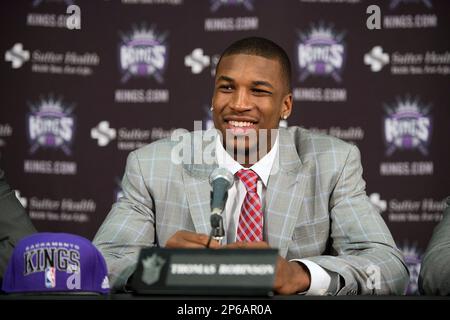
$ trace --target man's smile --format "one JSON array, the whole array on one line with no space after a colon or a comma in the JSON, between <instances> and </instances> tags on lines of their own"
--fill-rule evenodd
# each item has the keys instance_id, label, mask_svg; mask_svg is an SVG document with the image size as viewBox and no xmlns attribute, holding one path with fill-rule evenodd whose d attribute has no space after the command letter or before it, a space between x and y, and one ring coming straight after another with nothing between
<instances>
[{"instance_id":1,"label":"man's smile","mask_svg":"<svg viewBox=\"0 0 450 320\"><path fill-rule=\"evenodd\" d=\"M233 116L229 116L224 118L225 125L225 129L229 132L234 135L243 135L248 134L252 130L256 130L258 122L253 118L247 117Z\"/></svg>"}]
</instances>

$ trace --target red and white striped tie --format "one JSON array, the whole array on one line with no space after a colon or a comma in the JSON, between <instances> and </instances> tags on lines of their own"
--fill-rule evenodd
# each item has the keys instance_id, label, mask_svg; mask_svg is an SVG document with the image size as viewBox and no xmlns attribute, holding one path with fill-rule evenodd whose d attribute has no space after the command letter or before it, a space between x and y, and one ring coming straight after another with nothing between
<instances>
[{"instance_id":1,"label":"red and white striped tie","mask_svg":"<svg viewBox=\"0 0 450 320\"><path fill-rule=\"evenodd\" d=\"M237 230L237 241L245 241L250 242L263 240L263 215L261 201L257 193L257 182L259 177L254 171L243 169L236 173L237 177L244 183L247 193L243 202Z\"/></svg>"}]
</instances>

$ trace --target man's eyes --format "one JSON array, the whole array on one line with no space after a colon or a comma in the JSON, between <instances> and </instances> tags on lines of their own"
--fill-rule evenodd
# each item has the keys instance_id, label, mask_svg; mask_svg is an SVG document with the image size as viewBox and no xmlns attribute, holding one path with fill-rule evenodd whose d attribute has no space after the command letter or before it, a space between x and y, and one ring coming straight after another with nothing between
<instances>
[{"instance_id":1,"label":"man's eyes","mask_svg":"<svg viewBox=\"0 0 450 320\"><path fill-rule=\"evenodd\" d=\"M219 88L220 91L225 92L230 92L235 88L231 85L220 85Z\"/></svg>"},{"instance_id":2,"label":"man's eyes","mask_svg":"<svg viewBox=\"0 0 450 320\"><path fill-rule=\"evenodd\" d=\"M271 95L272 93L270 91L258 88L251 88L250 90L253 94L260 95ZM219 88L220 91L225 92L230 92L234 90L236 88L232 85L220 85Z\"/></svg>"},{"instance_id":3,"label":"man's eyes","mask_svg":"<svg viewBox=\"0 0 450 320\"><path fill-rule=\"evenodd\" d=\"M259 95L268 95L272 94L271 92L266 90L257 88L253 88L252 91L252 92Z\"/></svg>"}]
</instances>

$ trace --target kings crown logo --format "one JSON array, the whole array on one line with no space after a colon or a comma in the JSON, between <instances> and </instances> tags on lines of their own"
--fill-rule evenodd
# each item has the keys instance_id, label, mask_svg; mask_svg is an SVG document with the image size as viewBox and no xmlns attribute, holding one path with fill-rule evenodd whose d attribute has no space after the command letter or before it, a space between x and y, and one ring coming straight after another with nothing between
<instances>
[{"instance_id":1,"label":"kings crown logo","mask_svg":"<svg viewBox=\"0 0 450 320\"><path fill-rule=\"evenodd\" d=\"M304 81L310 76L332 77L337 82L342 82L342 72L345 60L345 46L343 40L344 36L343 32L339 33L335 32L331 26L327 27L322 23L317 26L312 25L308 32L299 32L299 41L297 47L297 61L300 73L299 81Z\"/></svg>"},{"instance_id":2,"label":"kings crown logo","mask_svg":"<svg viewBox=\"0 0 450 320\"><path fill-rule=\"evenodd\" d=\"M159 84L164 81L163 75L165 71L167 63L168 49L166 42L168 32L157 34L154 26L147 28L143 23L141 27L133 26L132 32L125 34L121 34L121 41L119 46L120 68L123 75L121 80L124 84L132 77L153 77Z\"/></svg>"},{"instance_id":3,"label":"kings crown logo","mask_svg":"<svg viewBox=\"0 0 450 320\"><path fill-rule=\"evenodd\" d=\"M29 103L31 111L27 114L28 138L31 146L30 153L33 154L40 148L62 149L66 155L71 155L71 145L73 141L75 128L75 117L72 113L75 104L65 104L62 97L54 98L52 94L47 98L42 98L36 103Z\"/></svg>"},{"instance_id":4,"label":"kings crown logo","mask_svg":"<svg viewBox=\"0 0 450 320\"><path fill-rule=\"evenodd\" d=\"M422 104L417 97L413 99L409 95L403 99L398 98L395 104L385 104L384 107L387 114L384 120L384 135L386 147L386 155L390 156L397 150L418 150L424 155L428 155L428 148L431 140L432 124L432 118L430 114L431 106Z\"/></svg>"},{"instance_id":5,"label":"kings crown logo","mask_svg":"<svg viewBox=\"0 0 450 320\"><path fill-rule=\"evenodd\" d=\"M253 5L254 0L210 0L210 4L211 4L210 8L212 12L214 12L221 8L223 6L229 6L227 7L236 6L241 6L245 8L251 12L254 8L254 3Z\"/></svg>"},{"instance_id":6,"label":"kings crown logo","mask_svg":"<svg viewBox=\"0 0 450 320\"><path fill-rule=\"evenodd\" d=\"M403 245L399 247L403 254L410 274L410 279L407 290L406 294L411 295L418 295L418 280L420 272L421 264L423 253L418 247L416 243L410 244L407 240Z\"/></svg>"},{"instance_id":7,"label":"kings crown logo","mask_svg":"<svg viewBox=\"0 0 450 320\"><path fill-rule=\"evenodd\" d=\"M401 4L417 3L421 3L425 5L429 9L433 7L432 2L431 0L391 0L390 3L389 8L391 9L395 9Z\"/></svg>"},{"instance_id":8,"label":"kings crown logo","mask_svg":"<svg viewBox=\"0 0 450 320\"><path fill-rule=\"evenodd\" d=\"M161 271L166 261L165 259L159 256L155 253L150 257L148 257L143 260L142 261L143 271L141 280L148 285L150 285L158 281L159 280Z\"/></svg>"}]
</instances>

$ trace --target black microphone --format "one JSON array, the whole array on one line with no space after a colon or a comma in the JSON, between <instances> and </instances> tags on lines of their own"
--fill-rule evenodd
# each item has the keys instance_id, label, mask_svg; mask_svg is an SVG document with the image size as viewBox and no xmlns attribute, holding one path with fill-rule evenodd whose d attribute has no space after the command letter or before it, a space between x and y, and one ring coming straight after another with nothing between
<instances>
[{"instance_id":1,"label":"black microphone","mask_svg":"<svg viewBox=\"0 0 450 320\"><path fill-rule=\"evenodd\" d=\"M212 213L219 213L219 214L223 211L227 198L227 192L229 188L233 185L234 181L234 177L227 169L223 168L216 168L211 174L209 180L213 190L212 192L211 205L211 209Z\"/></svg>"},{"instance_id":2,"label":"black microphone","mask_svg":"<svg viewBox=\"0 0 450 320\"><path fill-rule=\"evenodd\" d=\"M211 216L210 220L212 229L210 238L220 241L224 236L224 232L222 215L228 195L228 189L233 185L234 181L234 177L227 169L223 168L217 168L211 173L209 181L212 187L211 202ZM209 247L209 241L208 244Z\"/></svg>"}]
</instances>

